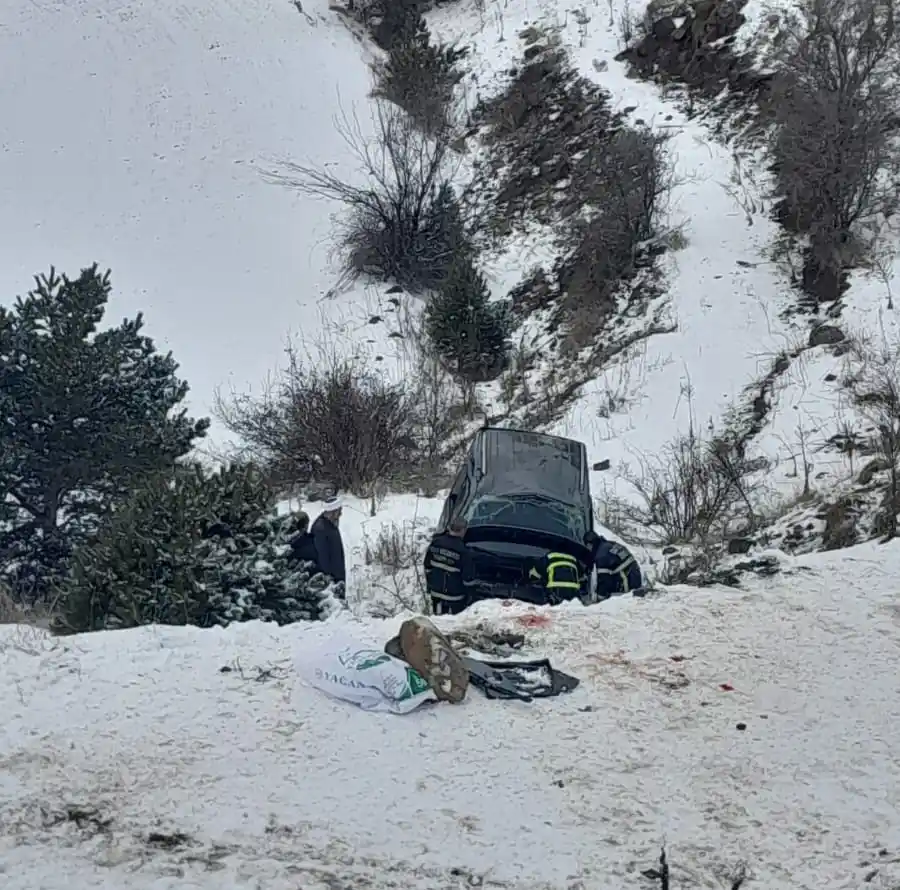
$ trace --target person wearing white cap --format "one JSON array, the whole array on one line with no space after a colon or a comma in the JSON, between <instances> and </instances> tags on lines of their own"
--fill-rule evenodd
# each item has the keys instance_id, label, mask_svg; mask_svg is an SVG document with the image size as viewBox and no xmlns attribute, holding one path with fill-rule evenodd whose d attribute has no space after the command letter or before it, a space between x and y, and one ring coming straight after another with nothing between
<instances>
[{"instance_id":1,"label":"person wearing white cap","mask_svg":"<svg viewBox=\"0 0 900 890\"><path fill-rule=\"evenodd\" d=\"M346 579L345 554L339 525L343 504L339 497L330 497L324 504L323 511L312 525L311 532L317 556L318 568L325 574L333 578L335 582L345 583Z\"/></svg>"}]
</instances>

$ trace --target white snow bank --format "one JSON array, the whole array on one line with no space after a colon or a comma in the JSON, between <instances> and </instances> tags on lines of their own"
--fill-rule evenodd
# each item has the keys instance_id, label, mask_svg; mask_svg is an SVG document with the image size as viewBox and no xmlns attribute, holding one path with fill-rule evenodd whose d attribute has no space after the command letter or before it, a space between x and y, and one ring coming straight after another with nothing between
<instances>
[{"instance_id":1,"label":"white snow bank","mask_svg":"<svg viewBox=\"0 0 900 890\"><path fill-rule=\"evenodd\" d=\"M338 886L452 888L479 883L534 888L637 886L667 841L675 886L717 886L716 877L744 859L759 885L769 890L856 886L875 868L869 886L883 888L897 883L900 691L900 626L892 580L900 569L900 548L864 546L845 553L799 559L777 586L740 591L677 589L660 598L616 600L602 607L547 610L550 627L526 629L532 652L551 654L558 666L582 677L582 686L570 696L529 704L486 702L475 690L462 706L431 706L404 717L366 713L306 688L289 672L292 654L334 624L277 628L254 624L218 631L158 627L51 641L23 628L0 628L0 872L5 890L264 887L269 890ZM482 604L455 623L468 626L480 620L514 628L527 607ZM396 627L397 622L355 623L354 633L381 644ZM171 850L153 834L186 836ZM64 817L96 809L96 821Z\"/></svg>"}]
</instances>

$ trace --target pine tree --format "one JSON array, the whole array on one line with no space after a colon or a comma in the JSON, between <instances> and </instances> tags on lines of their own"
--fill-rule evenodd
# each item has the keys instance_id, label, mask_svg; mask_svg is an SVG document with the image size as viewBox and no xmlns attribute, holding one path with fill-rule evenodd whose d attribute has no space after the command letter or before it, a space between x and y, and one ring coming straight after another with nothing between
<instances>
[{"instance_id":1,"label":"pine tree","mask_svg":"<svg viewBox=\"0 0 900 890\"><path fill-rule=\"evenodd\" d=\"M468 49L432 43L430 32L424 19L419 17L392 40L386 60L377 67L378 94L406 110L425 132L434 135L444 133L449 125L455 89L463 78L463 71L459 64L468 54Z\"/></svg>"},{"instance_id":2,"label":"pine tree","mask_svg":"<svg viewBox=\"0 0 900 890\"><path fill-rule=\"evenodd\" d=\"M20 596L39 597L61 577L73 545L143 476L173 465L208 429L208 421L191 419L180 405L189 389L176 375L178 366L170 354L159 355L152 340L144 335L142 315L100 331L111 289L109 272L100 275L95 264L72 280L53 271L36 279L36 288L9 308L0 307L0 489L14 513L0 529L0 572L6 571Z\"/></svg>"},{"instance_id":3,"label":"pine tree","mask_svg":"<svg viewBox=\"0 0 900 890\"><path fill-rule=\"evenodd\" d=\"M469 260L454 263L444 281L428 301L425 313L425 331L436 351L448 362L459 376L471 382L478 382L495 378L504 368L509 349L512 324L509 309L505 303L490 303L487 282Z\"/></svg>"},{"instance_id":4,"label":"pine tree","mask_svg":"<svg viewBox=\"0 0 900 890\"><path fill-rule=\"evenodd\" d=\"M95 540L77 550L61 604L61 614L54 629L63 633L138 626L154 623L206 627L250 620L276 621L281 624L322 618L328 607L328 580L307 564L297 564L289 543L296 530L294 518L275 514L275 495L253 466L235 466L210 473L198 464L189 464L152 480L103 524Z\"/></svg>"}]
</instances>

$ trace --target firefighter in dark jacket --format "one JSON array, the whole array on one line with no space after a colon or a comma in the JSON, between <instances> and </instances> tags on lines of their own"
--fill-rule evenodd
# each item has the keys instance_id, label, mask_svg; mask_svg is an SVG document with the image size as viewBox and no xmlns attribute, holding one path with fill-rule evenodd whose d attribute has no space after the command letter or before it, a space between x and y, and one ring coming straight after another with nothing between
<instances>
[{"instance_id":1,"label":"firefighter in dark jacket","mask_svg":"<svg viewBox=\"0 0 900 890\"><path fill-rule=\"evenodd\" d=\"M632 554L624 545L599 537L594 546L594 563L596 570L596 591L598 598L604 599L617 595L632 593L644 586L640 567Z\"/></svg>"},{"instance_id":2,"label":"firefighter in dark jacket","mask_svg":"<svg viewBox=\"0 0 900 890\"><path fill-rule=\"evenodd\" d=\"M578 562L573 556L560 552L548 552L542 558L531 561L527 566L526 577L526 585L530 592L529 600L543 605L560 603L580 596L583 588L582 572Z\"/></svg>"},{"instance_id":3,"label":"firefighter in dark jacket","mask_svg":"<svg viewBox=\"0 0 900 890\"><path fill-rule=\"evenodd\" d=\"M339 528L339 523L342 512L342 502L337 498L332 498L325 502L323 511L312 525L311 534L316 554L316 562L319 570L343 585L346 580L346 574L344 548Z\"/></svg>"},{"instance_id":4,"label":"firefighter in dark jacket","mask_svg":"<svg viewBox=\"0 0 900 890\"><path fill-rule=\"evenodd\" d=\"M473 582L472 559L464 540L466 525L462 520L454 520L446 531L433 537L425 555L424 566L427 589L431 599L434 614L458 614L470 604L470 589Z\"/></svg>"}]
</instances>

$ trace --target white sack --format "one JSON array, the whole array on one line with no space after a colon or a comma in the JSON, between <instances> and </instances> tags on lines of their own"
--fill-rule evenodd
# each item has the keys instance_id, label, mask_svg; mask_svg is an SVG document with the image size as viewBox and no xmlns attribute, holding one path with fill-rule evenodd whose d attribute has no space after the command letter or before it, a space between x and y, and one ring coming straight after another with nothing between
<instances>
[{"instance_id":1,"label":"white sack","mask_svg":"<svg viewBox=\"0 0 900 890\"><path fill-rule=\"evenodd\" d=\"M298 673L307 683L334 698L354 703L366 710L389 712L400 714L411 712L425 702L437 699L422 677L407 664L366 643L344 634L337 634L324 641L304 644L294 660Z\"/></svg>"}]
</instances>

